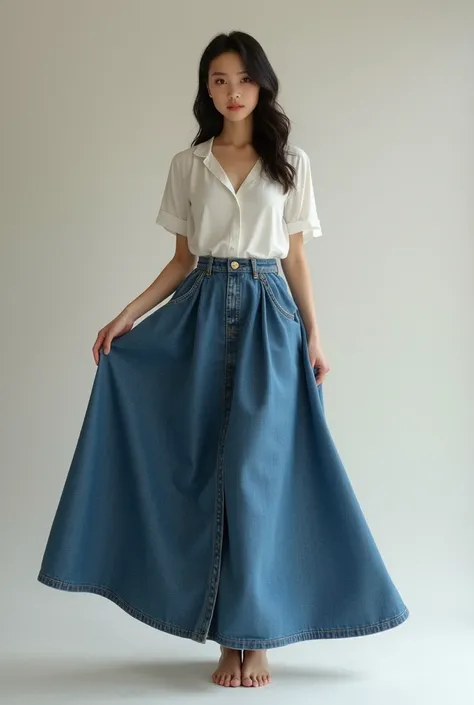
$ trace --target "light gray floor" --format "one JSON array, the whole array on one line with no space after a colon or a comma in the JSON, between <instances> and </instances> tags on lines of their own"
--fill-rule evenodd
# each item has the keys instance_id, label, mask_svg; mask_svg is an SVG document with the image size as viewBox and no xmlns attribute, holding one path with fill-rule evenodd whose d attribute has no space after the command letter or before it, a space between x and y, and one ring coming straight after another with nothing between
<instances>
[{"instance_id":1,"label":"light gray floor","mask_svg":"<svg viewBox=\"0 0 474 705\"><path fill-rule=\"evenodd\" d=\"M8 640L2 639L3 654L0 664L0 700L2 704L43 705L116 705L120 703L202 703L227 701L244 702L258 698L258 702L287 703L297 696L299 703L334 705L410 705L473 702L473 629L471 623L447 623L445 618L423 620L412 614L407 622L392 630L374 635L349 639L311 641L268 651L273 679L272 684L259 688L225 688L215 685L210 678L219 654L219 645L209 641L203 645L161 633L136 621L105 600L96 596L63 594L52 591L43 595L42 609L30 610L26 604L23 613L12 613Z\"/></svg>"}]
</instances>

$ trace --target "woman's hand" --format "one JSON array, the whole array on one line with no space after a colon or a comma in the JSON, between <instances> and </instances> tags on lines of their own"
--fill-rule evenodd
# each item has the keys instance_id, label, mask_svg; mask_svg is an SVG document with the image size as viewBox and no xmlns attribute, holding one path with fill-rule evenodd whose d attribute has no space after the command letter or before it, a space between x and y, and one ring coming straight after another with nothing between
<instances>
[{"instance_id":1,"label":"woman's hand","mask_svg":"<svg viewBox=\"0 0 474 705\"><path fill-rule=\"evenodd\" d=\"M134 320L130 313L123 311L115 318L98 332L96 340L92 349L93 355L96 365L99 363L99 352L102 346L105 354L109 353L113 338L118 337L130 331L134 324Z\"/></svg>"},{"instance_id":2,"label":"woman's hand","mask_svg":"<svg viewBox=\"0 0 474 705\"><path fill-rule=\"evenodd\" d=\"M316 339L309 335L308 342L308 349L310 361L313 368L318 368L316 379L316 384L319 385L323 382L330 369L321 347Z\"/></svg>"},{"instance_id":3,"label":"woman's hand","mask_svg":"<svg viewBox=\"0 0 474 705\"><path fill-rule=\"evenodd\" d=\"M309 269L303 246L303 232L290 235L290 247L287 257L281 260L282 268L305 327L308 342L309 356L313 369L318 368L316 379L317 386L321 384L330 369L318 341L320 337L316 317L314 299Z\"/></svg>"}]
</instances>

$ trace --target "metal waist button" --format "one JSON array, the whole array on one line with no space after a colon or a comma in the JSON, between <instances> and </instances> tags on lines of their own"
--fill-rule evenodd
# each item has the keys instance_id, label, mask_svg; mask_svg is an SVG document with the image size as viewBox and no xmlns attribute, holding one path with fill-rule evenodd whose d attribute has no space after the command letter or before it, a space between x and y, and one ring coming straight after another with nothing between
<instances>
[{"instance_id":1,"label":"metal waist button","mask_svg":"<svg viewBox=\"0 0 474 705\"><path fill-rule=\"evenodd\" d=\"M232 269L238 269L240 265L237 261L232 261L230 266L231 266Z\"/></svg>"}]
</instances>

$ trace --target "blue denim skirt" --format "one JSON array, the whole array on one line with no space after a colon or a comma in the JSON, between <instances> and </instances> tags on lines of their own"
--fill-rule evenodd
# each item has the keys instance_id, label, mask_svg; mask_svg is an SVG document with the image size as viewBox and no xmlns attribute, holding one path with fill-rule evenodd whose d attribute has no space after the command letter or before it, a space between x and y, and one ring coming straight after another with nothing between
<instances>
[{"instance_id":1,"label":"blue denim skirt","mask_svg":"<svg viewBox=\"0 0 474 705\"><path fill-rule=\"evenodd\" d=\"M202 257L171 298L124 335L113 340L109 355L101 353L84 420L47 541L38 578L41 583L60 590L89 592L108 598L136 619L165 632L203 643L208 639L236 649L266 649L311 639L357 637L388 630L404 622L409 614L382 560L332 438L324 414L322 385L317 386L309 357L305 329L294 300L273 259L235 259Z\"/></svg>"}]
</instances>

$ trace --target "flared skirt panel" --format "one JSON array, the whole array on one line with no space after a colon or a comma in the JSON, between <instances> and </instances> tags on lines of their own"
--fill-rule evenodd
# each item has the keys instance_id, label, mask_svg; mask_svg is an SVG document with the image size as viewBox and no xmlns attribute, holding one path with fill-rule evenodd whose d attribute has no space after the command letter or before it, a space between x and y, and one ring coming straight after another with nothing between
<instances>
[{"instance_id":1,"label":"flared skirt panel","mask_svg":"<svg viewBox=\"0 0 474 705\"><path fill-rule=\"evenodd\" d=\"M274 260L232 260L201 257L197 266L180 285L171 299L114 342L108 355L101 354L80 434L47 542L38 578L45 585L65 590L93 592L110 599L134 617L158 629L203 643L208 639L233 648L270 648L308 639L360 636L389 629L405 621L409 614L381 557L329 430L324 414L323 385L317 386L309 358L305 330L298 310Z\"/></svg>"}]
</instances>

